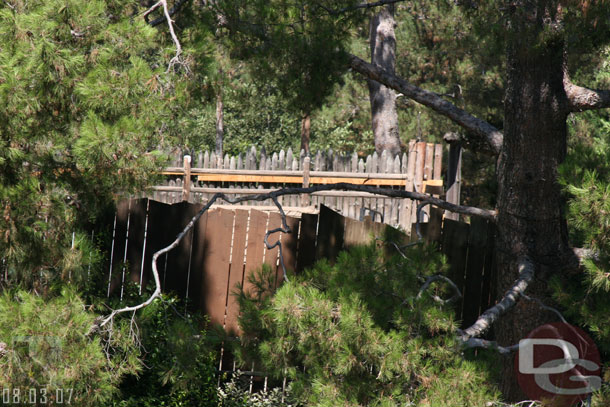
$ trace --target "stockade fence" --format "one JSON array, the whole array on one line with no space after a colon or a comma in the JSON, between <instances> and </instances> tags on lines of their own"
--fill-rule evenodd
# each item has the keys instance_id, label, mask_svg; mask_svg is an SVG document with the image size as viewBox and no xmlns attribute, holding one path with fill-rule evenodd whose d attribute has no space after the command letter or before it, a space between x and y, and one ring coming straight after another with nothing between
<instances>
[{"instance_id":1,"label":"stockade fence","mask_svg":"<svg viewBox=\"0 0 610 407\"><path fill-rule=\"evenodd\" d=\"M443 145L411 141L407 152L391 158L385 151L382 155L373 154L361 159L356 153L348 155L319 151L314 157L309 157L302 151L296 156L291 149L268 155L263 148L259 154L253 146L246 154L217 156L214 152L203 152L186 156L182 150L175 151L173 162L162 172L167 178L164 185L154 186L146 196L160 202L171 203L186 201L193 203L205 203L216 193L225 193L230 197L263 193L289 186L308 186L318 184L328 184L342 182L443 195L442 169L443 161ZM362 219L370 213L383 223L402 228L409 233L416 218L416 205L412 200L391 198L364 192L346 191L322 191L309 194L280 197L279 201L287 210L313 212L323 205L353 219ZM271 200L259 202L247 202L242 205L260 206L262 210L274 207Z\"/></svg>"}]
</instances>

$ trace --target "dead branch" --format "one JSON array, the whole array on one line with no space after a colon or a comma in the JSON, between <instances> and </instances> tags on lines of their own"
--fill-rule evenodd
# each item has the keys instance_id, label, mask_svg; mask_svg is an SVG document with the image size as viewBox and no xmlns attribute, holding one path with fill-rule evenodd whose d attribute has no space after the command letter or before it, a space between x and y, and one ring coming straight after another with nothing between
<instances>
[{"instance_id":1,"label":"dead branch","mask_svg":"<svg viewBox=\"0 0 610 407\"><path fill-rule=\"evenodd\" d=\"M183 5L187 3L190 0L178 0L170 10L169 8L169 13L170 17L171 17L179 11ZM154 27L162 23L166 20L166 16L161 16L147 23L153 27Z\"/></svg>"},{"instance_id":2,"label":"dead branch","mask_svg":"<svg viewBox=\"0 0 610 407\"><path fill-rule=\"evenodd\" d=\"M507 347L499 346L496 341L491 341L479 338L470 338L461 344L465 348L480 348L494 350L498 351L501 354L509 354L518 350L519 348L519 344L512 345Z\"/></svg>"},{"instance_id":3,"label":"dead branch","mask_svg":"<svg viewBox=\"0 0 610 407\"><path fill-rule=\"evenodd\" d=\"M152 6L141 15L145 18L151 13L158 8L161 7L163 8L164 20L167 21L168 27L173 41L176 48L176 52L174 56L170 61L167 68L166 73L170 72L176 64L184 66L186 70L187 68L186 64L181 60L182 48L180 42L177 37L174 30L173 21L171 17L170 11L167 4L167 0L160 0Z\"/></svg>"},{"instance_id":4,"label":"dead branch","mask_svg":"<svg viewBox=\"0 0 610 407\"><path fill-rule=\"evenodd\" d=\"M601 90L591 89L573 84L565 74L564 81L564 87L568 100L570 112L580 112L590 110L606 108L610 107L610 90Z\"/></svg>"},{"instance_id":5,"label":"dead branch","mask_svg":"<svg viewBox=\"0 0 610 407\"><path fill-rule=\"evenodd\" d=\"M428 277L427 279L420 289L415 299L420 299L423 294L429 287L433 283L437 281L444 281L448 283L452 288L455 292L454 296L453 296L447 300L444 300L437 296L433 296L433 299L438 302L444 304L451 303L458 300L462 298L462 294L460 290L457 286L452 280L447 277L439 274Z\"/></svg>"},{"instance_id":6,"label":"dead branch","mask_svg":"<svg viewBox=\"0 0 610 407\"><path fill-rule=\"evenodd\" d=\"M518 261L519 269L519 277L512 286L505 294L501 301L494 306L485 311L472 326L458 333L462 342L467 342L469 339L477 337L485 333L497 319L515 305L517 301L522 295L528 287L534 277L534 265L528 257L523 257Z\"/></svg>"},{"instance_id":7,"label":"dead branch","mask_svg":"<svg viewBox=\"0 0 610 407\"><path fill-rule=\"evenodd\" d=\"M493 154L499 154L503 141L503 135L499 130L489 123L466 112L433 92L427 91L409 83L403 79L384 70L380 67L369 63L351 54L350 59L350 65L353 70L388 87L421 104L431 108L436 112L447 117L484 142L485 150Z\"/></svg>"}]
</instances>

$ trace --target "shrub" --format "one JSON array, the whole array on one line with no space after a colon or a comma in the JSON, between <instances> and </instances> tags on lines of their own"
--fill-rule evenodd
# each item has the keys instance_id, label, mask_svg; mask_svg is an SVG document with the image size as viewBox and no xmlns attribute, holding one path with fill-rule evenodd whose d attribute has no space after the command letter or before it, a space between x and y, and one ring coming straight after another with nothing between
<instances>
[{"instance_id":1,"label":"shrub","mask_svg":"<svg viewBox=\"0 0 610 407\"><path fill-rule=\"evenodd\" d=\"M13 405L39 405L58 404L62 396L65 403L81 406L101 406L106 404L117 391L117 387L121 379L127 373L134 372L138 369L137 350L129 338L127 326L120 323L115 324L113 336L104 342L100 336L89 335L96 317L94 313L87 311L83 302L74 292L65 288L59 296L48 299L26 291L4 292L0 297L0 349L0 386L3 390L3 403Z\"/></svg>"},{"instance_id":2,"label":"shrub","mask_svg":"<svg viewBox=\"0 0 610 407\"><path fill-rule=\"evenodd\" d=\"M273 273L265 267L250 278L251 290L239 288L237 293L242 312L240 323L244 333L237 353L243 363L255 363L276 378L287 376L292 383L295 396L306 405L321 406L365 406L419 405L426 406L463 405L480 405L497 400L497 392L487 383L491 382L488 366L478 360L467 360L462 356L455 338L456 325L451 305L438 303L432 294L448 299L453 293L439 283L419 297L419 288L427 276L446 270L444 259L433 247L420 247L409 249L405 256L386 254L374 244L341 253L334 265L322 260L301 276L292 278L272 295Z\"/></svg>"},{"instance_id":3,"label":"shrub","mask_svg":"<svg viewBox=\"0 0 610 407\"><path fill-rule=\"evenodd\" d=\"M158 407L217 406L217 379L215 367L216 360L211 346L206 339L205 330L206 320L196 315L179 311L184 309L177 299L163 296L142 310L136 321L139 328L142 348L142 359L143 367L140 374L127 377L121 385L121 398L115 400L113 406L118 407Z\"/></svg>"}]
</instances>

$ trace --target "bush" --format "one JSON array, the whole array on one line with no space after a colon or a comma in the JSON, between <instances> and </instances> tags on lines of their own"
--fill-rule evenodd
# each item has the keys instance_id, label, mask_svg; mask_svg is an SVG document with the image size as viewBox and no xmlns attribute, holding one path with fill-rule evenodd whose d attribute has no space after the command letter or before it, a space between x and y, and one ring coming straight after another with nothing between
<instances>
[{"instance_id":1,"label":"bush","mask_svg":"<svg viewBox=\"0 0 610 407\"><path fill-rule=\"evenodd\" d=\"M206 324L204 318L188 313L181 313L178 309L183 310L177 299L164 296L155 300L152 304L142 310L136 321L140 331L143 369L140 374L127 377L121 385L122 396L114 401L113 407L158 407L217 406L217 379L215 367L216 361L211 345L207 342L204 329Z\"/></svg>"},{"instance_id":2,"label":"bush","mask_svg":"<svg viewBox=\"0 0 610 407\"><path fill-rule=\"evenodd\" d=\"M137 349L129 338L127 326L120 323L115 324L113 336L104 342L101 337L89 335L97 315L87 311L84 304L75 293L66 288L58 297L47 299L26 291L4 292L0 297L0 386L3 390L3 403L10 397L9 405L39 405L58 404L62 396L65 403L80 406L105 406L115 393L122 377L127 373L135 372L138 368Z\"/></svg>"},{"instance_id":3,"label":"bush","mask_svg":"<svg viewBox=\"0 0 610 407\"><path fill-rule=\"evenodd\" d=\"M444 259L433 247L413 248L406 252L406 258L398 255L385 255L383 250L372 245L341 253L334 265L322 260L302 276L293 278L272 295L273 273L266 267L249 279L254 288L248 291L240 288L237 293L242 312L240 323L244 333L237 353L243 363L255 363L276 378L287 376L292 383L295 396L306 405L323 406L380 406L407 405L435 406L448 405L480 405L497 400L497 393L490 385L489 367L482 362L463 358L455 338L456 325L451 306L437 303L431 293L447 299L454 294L441 284L434 285L429 291L418 297L419 288L427 276L446 270Z\"/></svg>"},{"instance_id":4,"label":"bush","mask_svg":"<svg viewBox=\"0 0 610 407\"><path fill-rule=\"evenodd\" d=\"M289 384L283 392L281 387L274 387L269 390L251 393L249 390L249 378L245 376L240 376L237 374L221 386L218 391L219 401L219 406L224 407L298 407L303 406L294 397L291 384Z\"/></svg>"}]
</instances>

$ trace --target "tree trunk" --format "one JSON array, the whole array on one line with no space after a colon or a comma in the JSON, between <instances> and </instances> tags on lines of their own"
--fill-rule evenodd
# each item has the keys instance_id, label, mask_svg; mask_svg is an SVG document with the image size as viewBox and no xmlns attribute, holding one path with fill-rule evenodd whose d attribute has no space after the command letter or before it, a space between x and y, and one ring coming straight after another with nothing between
<instances>
[{"instance_id":1,"label":"tree trunk","mask_svg":"<svg viewBox=\"0 0 610 407\"><path fill-rule=\"evenodd\" d=\"M219 90L217 95L216 112L216 140L215 149L216 155L222 157L223 153L224 126L223 107L223 103L222 90Z\"/></svg>"},{"instance_id":2,"label":"tree trunk","mask_svg":"<svg viewBox=\"0 0 610 407\"><path fill-rule=\"evenodd\" d=\"M310 141L310 113L305 113L302 119L301 128L301 150L304 150L306 155L309 155L310 151L310 145L309 147Z\"/></svg>"},{"instance_id":3,"label":"tree trunk","mask_svg":"<svg viewBox=\"0 0 610 407\"><path fill-rule=\"evenodd\" d=\"M496 250L498 279L497 283L498 295L502 295L518 276L517 259L524 255L530 256L536 266L536 277L526 294L552 304L547 281L561 264L568 249L566 222L561 209L561 191L557 179L557 167L564 159L566 152L568 102L563 84L564 56L564 44L560 34L553 35L553 30L561 24L556 1L540 0L535 2L512 2L510 7L507 59L507 85L505 97L504 141L498 163L498 237ZM501 318L497 327L497 339L501 345L513 345L538 326L557 319L530 301L520 301L515 308ZM502 392L511 401L524 400L518 385L511 357L504 366Z\"/></svg>"},{"instance_id":4,"label":"tree trunk","mask_svg":"<svg viewBox=\"0 0 610 407\"><path fill-rule=\"evenodd\" d=\"M400 153L401 149L396 102L396 93L391 89L373 80L368 80L372 119L372 128L374 136L376 150L380 155L383 150L388 150L393 156ZM371 63L380 67L393 74L395 70L395 63L396 41L394 29L395 25L393 5L388 5L372 18L370 24L370 35Z\"/></svg>"}]
</instances>

